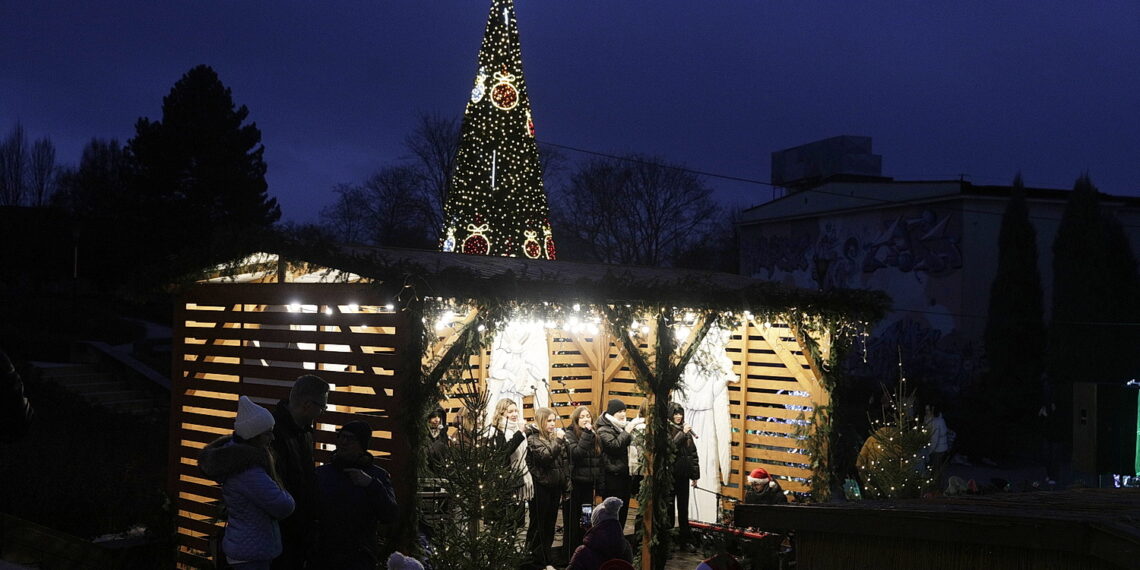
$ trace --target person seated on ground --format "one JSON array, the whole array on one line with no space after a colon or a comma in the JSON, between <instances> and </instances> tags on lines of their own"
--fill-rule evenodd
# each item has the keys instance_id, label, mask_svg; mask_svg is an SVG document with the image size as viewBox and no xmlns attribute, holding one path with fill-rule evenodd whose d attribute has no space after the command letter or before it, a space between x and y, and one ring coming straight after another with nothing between
<instances>
[{"instance_id":1,"label":"person seated on ground","mask_svg":"<svg viewBox=\"0 0 1140 570\"><path fill-rule=\"evenodd\" d=\"M608 497L593 509L591 516L591 526L584 536L582 543L574 552L567 570L598 570L610 560L619 559L632 563L633 559L632 547L625 539L621 525L618 519L624 501L614 497Z\"/></svg>"},{"instance_id":2,"label":"person seated on ground","mask_svg":"<svg viewBox=\"0 0 1140 570\"><path fill-rule=\"evenodd\" d=\"M748 488L745 495L744 504L782 504L787 503L787 498L780 484L763 468L756 468L747 476Z\"/></svg>"},{"instance_id":3,"label":"person seated on ground","mask_svg":"<svg viewBox=\"0 0 1140 570\"><path fill-rule=\"evenodd\" d=\"M378 524L395 522L397 514L397 505L392 483L388 472L373 464L373 456L367 451L372 429L365 421L353 421L344 425L337 433L335 451L330 462L316 469L318 492L318 526L317 545L308 568L327 569L374 569L379 558L377 535Z\"/></svg>"},{"instance_id":4,"label":"person seated on ground","mask_svg":"<svg viewBox=\"0 0 1140 570\"><path fill-rule=\"evenodd\" d=\"M282 553L282 538L278 521L294 511L295 501L280 483L269 448L274 436L273 430L275 421L270 411L258 405L245 396L240 396L233 436L220 437L199 452L198 467L206 476L222 485L222 499L227 511L227 524L222 542L222 553L234 569L260 570L270 568L270 562Z\"/></svg>"}]
</instances>

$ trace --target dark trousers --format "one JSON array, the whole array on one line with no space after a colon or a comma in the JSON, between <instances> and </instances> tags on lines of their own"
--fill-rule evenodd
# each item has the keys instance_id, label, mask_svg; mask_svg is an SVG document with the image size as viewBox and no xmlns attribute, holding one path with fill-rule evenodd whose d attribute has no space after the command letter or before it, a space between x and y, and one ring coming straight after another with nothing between
<instances>
[{"instance_id":1,"label":"dark trousers","mask_svg":"<svg viewBox=\"0 0 1140 570\"><path fill-rule=\"evenodd\" d=\"M563 508L563 543L565 547L567 563L577 546L581 545L585 530L581 527L582 505L587 504L594 506L594 499L595 489L593 485L578 482L574 481L568 502Z\"/></svg>"},{"instance_id":2,"label":"dark trousers","mask_svg":"<svg viewBox=\"0 0 1140 570\"><path fill-rule=\"evenodd\" d=\"M689 523L689 504L690 482L688 479L675 479L674 483L672 500L675 504L677 518L676 523L679 528L678 541L681 544L686 544L691 542L691 537ZM673 514L673 506L671 505L669 511L671 519Z\"/></svg>"},{"instance_id":3,"label":"dark trousers","mask_svg":"<svg viewBox=\"0 0 1140 570\"><path fill-rule=\"evenodd\" d=\"M560 489L555 489L536 484L534 488L534 498L529 502L530 508L530 523L527 530L526 539L526 547L529 554L529 563L538 568L543 568L552 562L550 551L554 536L558 510L561 493Z\"/></svg>"},{"instance_id":4,"label":"dark trousers","mask_svg":"<svg viewBox=\"0 0 1140 570\"><path fill-rule=\"evenodd\" d=\"M306 564L315 525L295 513L280 522L280 526L283 550L281 555L272 561L272 570L302 570Z\"/></svg>"},{"instance_id":5,"label":"dark trousers","mask_svg":"<svg viewBox=\"0 0 1140 570\"><path fill-rule=\"evenodd\" d=\"M603 498L607 498L611 496L619 498L623 501L623 505L620 511L618 521L624 533L624 528L628 513L631 494L631 477L628 472L619 474L605 473Z\"/></svg>"}]
</instances>

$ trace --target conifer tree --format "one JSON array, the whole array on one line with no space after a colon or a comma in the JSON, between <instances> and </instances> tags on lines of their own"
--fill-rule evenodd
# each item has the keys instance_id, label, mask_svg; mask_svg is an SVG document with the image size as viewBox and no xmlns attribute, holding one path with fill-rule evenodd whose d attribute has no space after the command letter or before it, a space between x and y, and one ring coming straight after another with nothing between
<instances>
[{"instance_id":1,"label":"conifer tree","mask_svg":"<svg viewBox=\"0 0 1140 570\"><path fill-rule=\"evenodd\" d=\"M992 283L984 341L989 369L986 382L989 388L987 396L1002 410L1007 411L1013 420L1028 419L1041 405L1041 377L1044 367L1044 352L1047 333L1043 313L1043 295L1037 261L1036 231L1029 219L1025 189L1019 173L1013 183L1012 192L1003 215L998 242L998 262L996 274Z\"/></svg>"},{"instance_id":2,"label":"conifer tree","mask_svg":"<svg viewBox=\"0 0 1140 570\"><path fill-rule=\"evenodd\" d=\"M441 244L442 250L481 255L496 255L555 259L556 252L549 219L549 208L544 189L530 101L523 73L518 29L513 0L493 0L479 56L475 83L465 110L453 181L445 205Z\"/></svg>"},{"instance_id":3,"label":"conifer tree","mask_svg":"<svg viewBox=\"0 0 1140 570\"><path fill-rule=\"evenodd\" d=\"M244 124L250 112L245 106L236 107L230 91L210 66L198 65L184 74L163 100L161 122L141 117L136 125L136 135L127 145L135 167L134 185L137 201L137 223L143 236L173 263L167 270L175 272L198 269L207 263L223 261L242 252L242 244L278 220L281 214L276 199L268 197L261 134L256 124Z\"/></svg>"},{"instance_id":4,"label":"conifer tree","mask_svg":"<svg viewBox=\"0 0 1140 570\"><path fill-rule=\"evenodd\" d=\"M510 464L509 454L502 445L497 445L489 438L483 421L488 405L486 389L475 382L464 380L458 372L447 381L450 385L463 384L458 393L464 407L458 419L452 444L445 449L440 477L449 496L448 503L449 511L440 518L428 556L433 567L442 570L481 570L487 568L516 568L522 562L524 549L519 532L523 522L524 504L516 495L523 479L523 472Z\"/></svg>"},{"instance_id":5,"label":"conifer tree","mask_svg":"<svg viewBox=\"0 0 1140 570\"><path fill-rule=\"evenodd\" d=\"M1073 381L1122 381L1135 375L1140 362L1136 348L1140 340L1140 309L1137 298L1137 271L1135 258L1119 224L1101 210L1097 190L1086 174L1077 180L1063 215L1053 247L1053 268L1054 276L1052 320L1049 327L1048 372L1059 412L1069 414ZM1061 425L1068 425L1068 415L1061 415Z\"/></svg>"}]
</instances>

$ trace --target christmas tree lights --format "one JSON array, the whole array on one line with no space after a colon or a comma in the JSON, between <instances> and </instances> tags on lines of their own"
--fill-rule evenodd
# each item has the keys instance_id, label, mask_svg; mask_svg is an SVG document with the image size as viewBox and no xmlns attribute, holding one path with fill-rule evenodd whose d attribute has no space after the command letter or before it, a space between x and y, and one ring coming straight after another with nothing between
<instances>
[{"instance_id":1,"label":"christmas tree lights","mask_svg":"<svg viewBox=\"0 0 1140 570\"><path fill-rule=\"evenodd\" d=\"M444 205L443 251L470 254L555 259L556 251L549 221L549 208L543 185L533 118L522 68L518 28L512 0L493 0L478 60L478 67L464 116L452 187Z\"/></svg>"}]
</instances>

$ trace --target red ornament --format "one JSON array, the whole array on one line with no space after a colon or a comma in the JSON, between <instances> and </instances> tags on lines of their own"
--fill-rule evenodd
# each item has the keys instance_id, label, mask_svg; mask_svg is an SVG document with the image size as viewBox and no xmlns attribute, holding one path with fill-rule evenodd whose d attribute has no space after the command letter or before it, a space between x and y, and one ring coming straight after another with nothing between
<instances>
[{"instance_id":1,"label":"red ornament","mask_svg":"<svg viewBox=\"0 0 1140 570\"><path fill-rule=\"evenodd\" d=\"M542 247L537 239L537 232L530 230L526 230L524 233L526 237L523 247L524 253L528 258L535 259L541 257L543 248Z\"/></svg>"},{"instance_id":2,"label":"red ornament","mask_svg":"<svg viewBox=\"0 0 1140 570\"><path fill-rule=\"evenodd\" d=\"M543 229L546 257L551 260L556 260L556 251L551 228L548 223Z\"/></svg>"},{"instance_id":3,"label":"red ornament","mask_svg":"<svg viewBox=\"0 0 1140 570\"><path fill-rule=\"evenodd\" d=\"M466 254L481 255L488 255L491 245L489 239L483 234L490 232L488 225L484 224L480 226L473 224L469 224L467 228L470 234L463 242L462 252Z\"/></svg>"}]
</instances>

